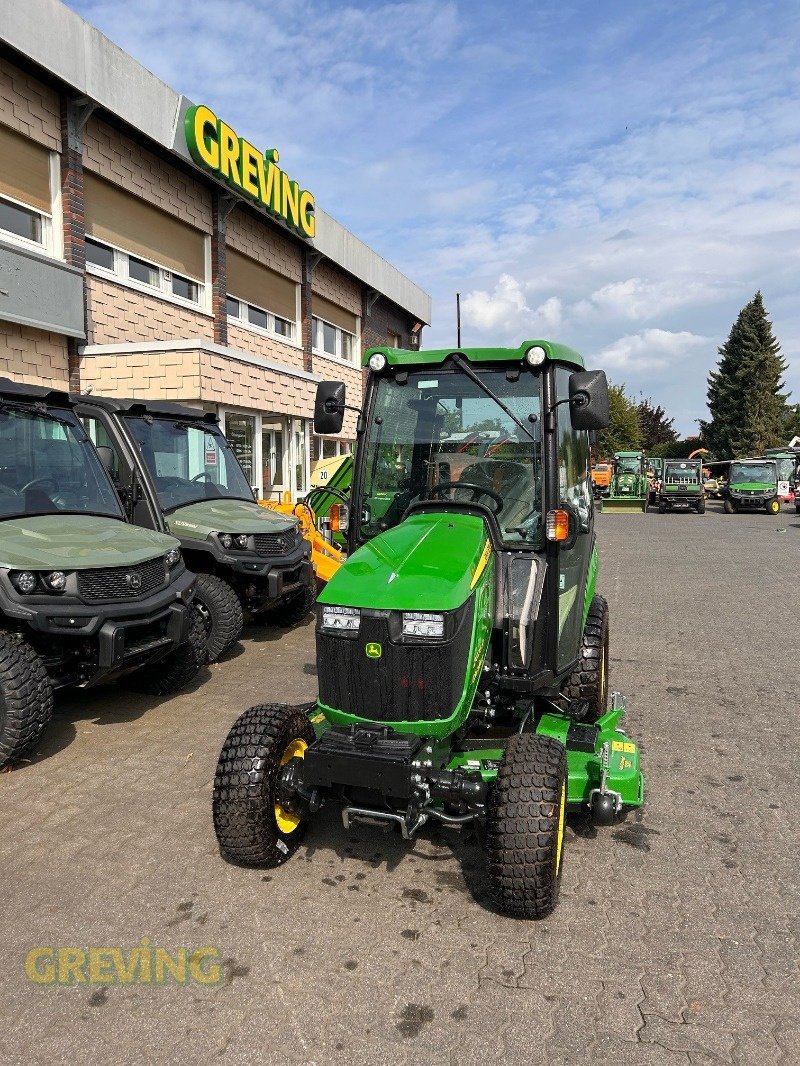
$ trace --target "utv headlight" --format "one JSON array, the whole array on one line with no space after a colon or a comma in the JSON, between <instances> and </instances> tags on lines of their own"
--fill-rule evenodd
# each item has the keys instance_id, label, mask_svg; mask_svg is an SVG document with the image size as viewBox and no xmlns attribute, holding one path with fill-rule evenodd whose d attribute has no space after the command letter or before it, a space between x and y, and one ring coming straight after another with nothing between
<instances>
[{"instance_id":1,"label":"utv headlight","mask_svg":"<svg viewBox=\"0 0 800 1066\"><path fill-rule=\"evenodd\" d=\"M407 612L402 615L402 632L404 636L431 638L442 638L444 634L444 615L440 614L413 612Z\"/></svg>"},{"instance_id":2,"label":"utv headlight","mask_svg":"<svg viewBox=\"0 0 800 1066\"><path fill-rule=\"evenodd\" d=\"M56 571L45 575L44 578L45 585L51 590L55 592L62 592L66 587L67 580L65 572L60 571Z\"/></svg>"},{"instance_id":3,"label":"utv headlight","mask_svg":"<svg viewBox=\"0 0 800 1066\"><path fill-rule=\"evenodd\" d=\"M360 625L360 610L357 608L323 605L322 610L322 627L331 630L358 632Z\"/></svg>"},{"instance_id":4,"label":"utv headlight","mask_svg":"<svg viewBox=\"0 0 800 1066\"><path fill-rule=\"evenodd\" d=\"M245 533L240 535L236 535L234 539L236 547L240 549L247 549L248 545L248 537Z\"/></svg>"},{"instance_id":5,"label":"utv headlight","mask_svg":"<svg viewBox=\"0 0 800 1066\"><path fill-rule=\"evenodd\" d=\"M167 566L170 569L174 568L181 561L181 553L179 548L172 548L166 553L165 558Z\"/></svg>"},{"instance_id":6,"label":"utv headlight","mask_svg":"<svg viewBox=\"0 0 800 1066\"><path fill-rule=\"evenodd\" d=\"M22 571L12 576L12 581L19 592L26 595L32 593L35 589L37 585L37 579L34 573L26 571Z\"/></svg>"},{"instance_id":7,"label":"utv headlight","mask_svg":"<svg viewBox=\"0 0 800 1066\"><path fill-rule=\"evenodd\" d=\"M229 534L223 533L219 535L219 539L220 543L224 549L229 550L233 547L233 537Z\"/></svg>"}]
</instances>

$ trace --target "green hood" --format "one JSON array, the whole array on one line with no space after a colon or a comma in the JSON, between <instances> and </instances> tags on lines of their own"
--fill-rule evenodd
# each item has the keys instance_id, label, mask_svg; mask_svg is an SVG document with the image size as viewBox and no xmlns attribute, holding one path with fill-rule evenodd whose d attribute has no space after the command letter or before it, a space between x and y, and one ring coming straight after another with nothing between
<instances>
[{"instance_id":1,"label":"green hood","mask_svg":"<svg viewBox=\"0 0 800 1066\"><path fill-rule=\"evenodd\" d=\"M490 548L483 520L475 516L456 513L416 513L395 527L374 538L349 557L319 595L319 603L387 610L426 611L448 611L458 608L466 602L489 558Z\"/></svg>"},{"instance_id":2,"label":"green hood","mask_svg":"<svg viewBox=\"0 0 800 1066\"><path fill-rule=\"evenodd\" d=\"M148 561L178 546L174 538L155 531L131 525L121 520L81 515L60 514L16 519L0 522L0 568L20 569L72 570L76 569L126 566Z\"/></svg>"},{"instance_id":3,"label":"green hood","mask_svg":"<svg viewBox=\"0 0 800 1066\"><path fill-rule=\"evenodd\" d=\"M184 506L166 516L170 532L180 538L204 540L212 533L246 534L277 533L296 528L297 522L294 518L245 500L223 499L204 501Z\"/></svg>"},{"instance_id":4,"label":"green hood","mask_svg":"<svg viewBox=\"0 0 800 1066\"><path fill-rule=\"evenodd\" d=\"M729 489L733 491L745 491L747 490L761 492L774 492L776 487L774 482L752 481L742 481L729 484Z\"/></svg>"}]
</instances>

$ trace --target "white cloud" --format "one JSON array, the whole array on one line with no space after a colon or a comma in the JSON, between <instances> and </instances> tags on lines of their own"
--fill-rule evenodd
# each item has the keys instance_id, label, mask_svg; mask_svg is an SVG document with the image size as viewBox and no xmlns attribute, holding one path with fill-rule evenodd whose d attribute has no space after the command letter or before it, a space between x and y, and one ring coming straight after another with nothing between
<instances>
[{"instance_id":1,"label":"white cloud","mask_svg":"<svg viewBox=\"0 0 800 1066\"><path fill-rule=\"evenodd\" d=\"M479 332L506 340L539 334L549 335L560 327L562 315L562 303L558 297L552 296L535 308L529 306L524 290L519 281L509 274L502 274L492 292L481 290L473 290L465 295L462 304L465 325L473 327Z\"/></svg>"},{"instance_id":2,"label":"white cloud","mask_svg":"<svg viewBox=\"0 0 800 1066\"><path fill-rule=\"evenodd\" d=\"M687 358L695 350L709 345L708 339L687 331L675 332L654 328L621 337L606 347L595 356L596 365L615 371L647 371L673 368Z\"/></svg>"}]
</instances>

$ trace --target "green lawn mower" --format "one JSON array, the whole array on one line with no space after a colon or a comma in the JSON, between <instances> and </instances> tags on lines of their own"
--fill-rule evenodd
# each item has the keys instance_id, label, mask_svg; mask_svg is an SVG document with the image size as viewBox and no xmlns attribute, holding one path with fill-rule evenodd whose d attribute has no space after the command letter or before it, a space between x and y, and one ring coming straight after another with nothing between
<instances>
[{"instance_id":1,"label":"green lawn mower","mask_svg":"<svg viewBox=\"0 0 800 1066\"><path fill-rule=\"evenodd\" d=\"M428 351L371 348L364 357L371 372L359 421L351 516L337 515L348 534L349 557L318 597L316 633L319 699L301 707L270 704L252 707L234 723L220 756L214 786L213 819L223 857L242 864L276 867L292 855L310 818L325 802L341 804L343 823L395 824L410 839L429 821L457 827L481 822L486 828L489 876L496 905L503 913L522 918L545 917L556 905L562 872L565 815L580 810L596 825L610 825L644 801L638 746L621 730L622 700L608 697L609 608L596 590L598 565L589 466L589 433L608 423L608 390L603 371L586 371L576 351L547 341L527 341L519 347ZM318 386L314 431L338 435L345 407L344 384L324 381ZM477 432L494 434L494 444L468 455L452 445Z\"/></svg>"},{"instance_id":2,"label":"green lawn mower","mask_svg":"<svg viewBox=\"0 0 800 1066\"><path fill-rule=\"evenodd\" d=\"M610 513L647 513L651 488L649 480L646 475L646 459L641 451L619 451L614 455L614 473L612 477L609 493L603 500L602 511Z\"/></svg>"}]
</instances>

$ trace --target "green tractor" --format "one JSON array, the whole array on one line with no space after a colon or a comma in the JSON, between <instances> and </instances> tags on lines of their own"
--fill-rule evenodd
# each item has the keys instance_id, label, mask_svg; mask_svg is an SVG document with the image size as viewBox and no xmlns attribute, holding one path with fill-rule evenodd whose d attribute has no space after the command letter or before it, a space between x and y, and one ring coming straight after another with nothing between
<instances>
[{"instance_id":1,"label":"green tractor","mask_svg":"<svg viewBox=\"0 0 800 1066\"><path fill-rule=\"evenodd\" d=\"M764 510L769 514L777 515L781 509L781 502L778 492L778 477L776 459L753 459L751 460L732 460L730 464L728 483L723 492L723 505L725 513L730 514L746 511Z\"/></svg>"},{"instance_id":2,"label":"green tractor","mask_svg":"<svg viewBox=\"0 0 800 1066\"><path fill-rule=\"evenodd\" d=\"M660 482L657 501L660 514L679 509L694 510L699 514L705 514L705 493L702 460L686 460L666 460Z\"/></svg>"},{"instance_id":3,"label":"green tractor","mask_svg":"<svg viewBox=\"0 0 800 1066\"><path fill-rule=\"evenodd\" d=\"M370 371L359 432L348 531L349 556L319 596L317 608L318 701L299 707L269 704L249 708L233 725L220 756L214 785L213 818L222 856L237 863L277 866L293 855L309 818L327 801L341 804L343 823L395 824L408 840L428 821L454 827L482 823L486 828L489 874L496 906L508 915L539 919L556 905L562 873L565 814L580 811L596 825L610 825L644 801L638 746L619 727L625 707L617 696L608 701L609 608L596 589L598 566L589 465L589 433L608 423L608 390L603 371L585 371L578 353L547 341L527 341L519 347L424 351L371 348L364 357ZM343 383L322 381L317 392L315 432L338 434L345 408ZM452 442L488 428L497 443L470 455L452 450Z\"/></svg>"},{"instance_id":4,"label":"green tractor","mask_svg":"<svg viewBox=\"0 0 800 1066\"><path fill-rule=\"evenodd\" d=\"M636 512L647 513L651 488L646 473L646 460L642 451L618 451L614 457L614 472L611 482L609 494L604 498L602 506L603 511L613 513Z\"/></svg>"}]
</instances>

